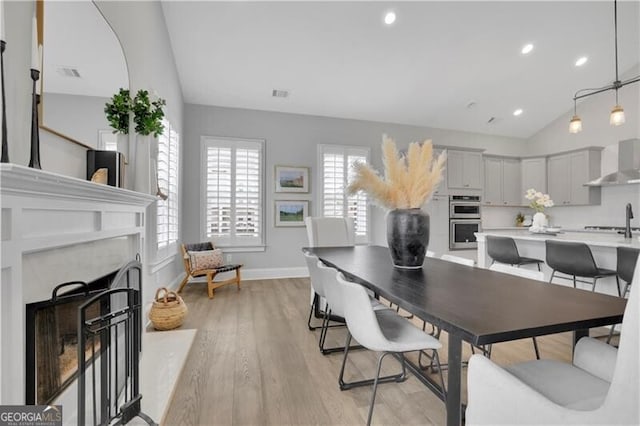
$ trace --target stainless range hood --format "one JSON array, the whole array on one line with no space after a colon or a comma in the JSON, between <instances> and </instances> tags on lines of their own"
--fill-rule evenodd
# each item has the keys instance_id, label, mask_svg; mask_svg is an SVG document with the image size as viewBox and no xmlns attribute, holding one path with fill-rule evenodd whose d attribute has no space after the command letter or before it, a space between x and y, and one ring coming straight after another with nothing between
<instances>
[{"instance_id":1,"label":"stainless range hood","mask_svg":"<svg viewBox=\"0 0 640 426\"><path fill-rule=\"evenodd\" d=\"M630 139L619 142L618 159L618 171L613 173L608 174L592 181L586 183L585 186L593 186L597 187L606 186L634 184L640 184L640 139Z\"/></svg>"}]
</instances>

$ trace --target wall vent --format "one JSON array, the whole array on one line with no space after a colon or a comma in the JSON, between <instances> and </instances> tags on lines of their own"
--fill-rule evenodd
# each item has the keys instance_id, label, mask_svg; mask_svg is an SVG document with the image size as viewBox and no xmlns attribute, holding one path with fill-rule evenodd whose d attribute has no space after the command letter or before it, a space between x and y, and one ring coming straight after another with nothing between
<instances>
[{"instance_id":1,"label":"wall vent","mask_svg":"<svg viewBox=\"0 0 640 426\"><path fill-rule=\"evenodd\" d=\"M273 89L272 92L272 97L285 98L286 98L289 96L289 92L287 90L283 90Z\"/></svg>"},{"instance_id":2,"label":"wall vent","mask_svg":"<svg viewBox=\"0 0 640 426\"><path fill-rule=\"evenodd\" d=\"M59 74L60 74L65 77L76 78L81 78L81 76L77 68L69 67L59 67L57 70Z\"/></svg>"}]
</instances>

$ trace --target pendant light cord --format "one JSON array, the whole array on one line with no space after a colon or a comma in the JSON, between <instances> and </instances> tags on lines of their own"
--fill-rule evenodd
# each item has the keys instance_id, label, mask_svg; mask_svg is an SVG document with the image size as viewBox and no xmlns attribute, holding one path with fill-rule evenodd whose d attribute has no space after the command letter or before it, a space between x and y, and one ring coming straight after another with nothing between
<instances>
[{"instance_id":1,"label":"pendant light cord","mask_svg":"<svg viewBox=\"0 0 640 426\"><path fill-rule=\"evenodd\" d=\"M614 23L615 45L615 65L616 79L616 83L619 82L618 67L618 44L617 23L617 0L614 0ZM617 95L617 89L616 91L616 97Z\"/></svg>"}]
</instances>

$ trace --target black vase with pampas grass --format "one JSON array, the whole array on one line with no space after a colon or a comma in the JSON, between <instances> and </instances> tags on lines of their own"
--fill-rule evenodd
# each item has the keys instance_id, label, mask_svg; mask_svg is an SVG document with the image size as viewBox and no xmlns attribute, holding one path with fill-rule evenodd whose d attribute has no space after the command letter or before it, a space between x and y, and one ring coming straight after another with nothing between
<instances>
[{"instance_id":1,"label":"black vase with pampas grass","mask_svg":"<svg viewBox=\"0 0 640 426\"><path fill-rule=\"evenodd\" d=\"M444 152L436 158L433 157L433 146L430 140L419 143L411 143L405 155L400 155L393 140L384 136L382 148L385 172L383 178L367 164L357 162L353 165L355 176L348 188L348 193L353 194L359 191L367 193L378 205L389 210L387 217L387 239L393 264L396 268L415 269L422 268L429 241L430 220L428 214L421 209L430 199L442 179L446 157Z\"/></svg>"}]
</instances>

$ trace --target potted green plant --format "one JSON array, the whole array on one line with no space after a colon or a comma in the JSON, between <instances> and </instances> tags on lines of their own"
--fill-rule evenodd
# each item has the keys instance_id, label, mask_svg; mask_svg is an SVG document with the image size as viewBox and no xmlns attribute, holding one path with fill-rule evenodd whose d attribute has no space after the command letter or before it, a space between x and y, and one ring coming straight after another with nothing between
<instances>
[{"instance_id":1,"label":"potted green plant","mask_svg":"<svg viewBox=\"0 0 640 426\"><path fill-rule=\"evenodd\" d=\"M515 219L515 223L517 227L522 227L524 223L525 219L524 215L520 212L518 212Z\"/></svg>"},{"instance_id":2,"label":"potted green plant","mask_svg":"<svg viewBox=\"0 0 640 426\"><path fill-rule=\"evenodd\" d=\"M130 92L128 89L120 88L118 93L114 94L110 100L105 105L104 111L108 122L113 129L113 133L117 133L125 135L129 133L129 116L132 106L132 100L130 96Z\"/></svg>"},{"instance_id":3,"label":"potted green plant","mask_svg":"<svg viewBox=\"0 0 640 426\"><path fill-rule=\"evenodd\" d=\"M164 114L163 107L167 104L164 99L159 98L151 102L148 91L144 90L139 90L132 102L132 108L134 115L135 131L141 135L152 135L157 138L163 132L164 128L162 121Z\"/></svg>"}]
</instances>

